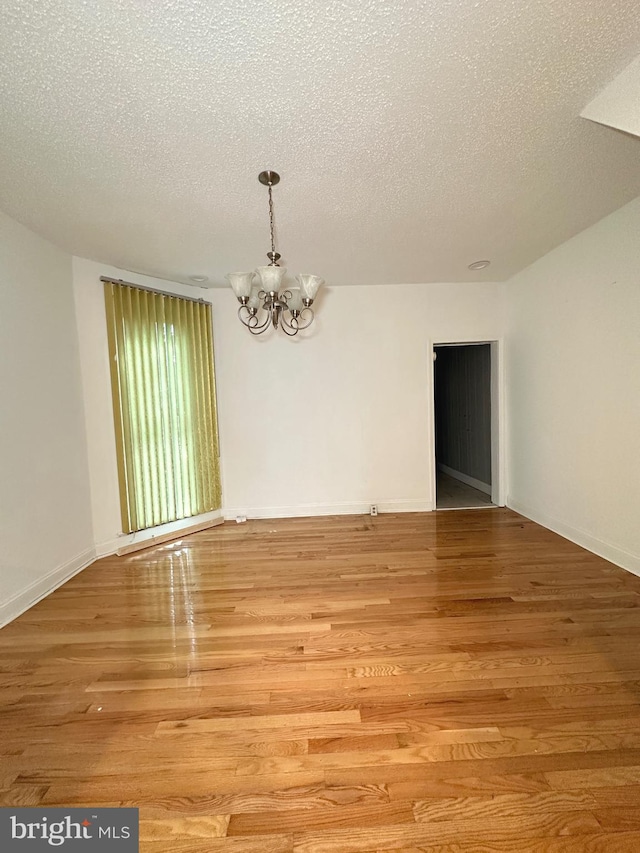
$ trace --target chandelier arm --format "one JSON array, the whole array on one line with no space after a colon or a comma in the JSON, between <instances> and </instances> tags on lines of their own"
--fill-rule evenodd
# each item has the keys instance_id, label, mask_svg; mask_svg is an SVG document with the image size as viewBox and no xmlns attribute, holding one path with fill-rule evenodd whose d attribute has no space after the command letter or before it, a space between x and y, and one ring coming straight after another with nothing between
<instances>
[{"instance_id":1,"label":"chandelier arm","mask_svg":"<svg viewBox=\"0 0 640 853\"><path fill-rule=\"evenodd\" d=\"M313 310L310 308L304 308L300 313L299 317L303 320L303 316L307 311L310 316L305 320L301 324L299 319L298 322L298 329L301 330L308 328L313 322L315 317Z\"/></svg>"},{"instance_id":2,"label":"chandelier arm","mask_svg":"<svg viewBox=\"0 0 640 853\"><path fill-rule=\"evenodd\" d=\"M255 314L249 319L249 323L245 324L252 335L256 336L262 334L270 328L271 324L271 317L268 313L266 320L262 324L258 325L258 318Z\"/></svg>"},{"instance_id":3,"label":"chandelier arm","mask_svg":"<svg viewBox=\"0 0 640 853\"><path fill-rule=\"evenodd\" d=\"M281 319L281 327L285 334L291 337L296 335L299 330L296 319L293 317L291 322L287 322L282 314Z\"/></svg>"},{"instance_id":4,"label":"chandelier arm","mask_svg":"<svg viewBox=\"0 0 640 853\"><path fill-rule=\"evenodd\" d=\"M269 324L264 324L261 326L249 326L247 327L252 335L256 336L262 334L269 328Z\"/></svg>"},{"instance_id":5,"label":"chandelier arm","mask_svg":"<svg viewBox=\"0 0 640 853\"><path fill-rule=\"evenodd\" d=\"M238 309L237 314L239 319L246 327L250 327L250 321L255 315L251 314L250 309L245 305L241 305ZM243 316L243 308L247 313L246 320Z\"/></svg>"},{"instance_id":6,"label":"chandelier arm","mask_svg":"<svg viewBox=\"0 0 640 853\"><path fill-rule=\"evenodd\" d=\"M271 318L268 312L264 323L259 324L257 315L249 313L247 319L243 319L242 310L246 309L247 313L251 311L247 306L241 305L238 310L238 316L241 322L251 331L255 334L259 334L260 333L268 328ZM260 329L260 332L255 331L253 330Z\"/></svg>"}]
</instances>

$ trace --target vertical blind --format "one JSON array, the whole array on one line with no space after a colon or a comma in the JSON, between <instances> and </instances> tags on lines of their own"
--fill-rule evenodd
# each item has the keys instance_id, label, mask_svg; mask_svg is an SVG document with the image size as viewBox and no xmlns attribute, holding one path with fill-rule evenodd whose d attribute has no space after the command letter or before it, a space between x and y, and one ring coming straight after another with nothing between
<instances>
[{"instance_id":1,"label":"vertical blind","mask_svg":"<svg viewBox=\"0 0 640 853\"><path fill-rule=\"evenodd\" d=\"M123 531L132 532L220 508L221 498L211 315L211 305L112 282L105 282L105 293L120 489Z\"/></svg>"}]
</instances>

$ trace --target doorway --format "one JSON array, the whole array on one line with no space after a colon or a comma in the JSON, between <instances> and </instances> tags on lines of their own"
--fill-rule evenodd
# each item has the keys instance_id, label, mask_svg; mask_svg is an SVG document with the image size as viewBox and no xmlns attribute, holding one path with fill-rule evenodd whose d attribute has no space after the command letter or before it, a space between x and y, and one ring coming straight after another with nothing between
<instances>
[{"instance_id":1,"label":"doorway","mask_svg":"<svg viewBox=\"0 0 640 853\"><path fill-rule=\"evenodd\" d=\"M498 406L496 378L497 341L434 344L434 401L435 463L435 505L437 509L462 509L489 507L500 504L499 485L497 410Z\"/></svg>"}]
</instances>

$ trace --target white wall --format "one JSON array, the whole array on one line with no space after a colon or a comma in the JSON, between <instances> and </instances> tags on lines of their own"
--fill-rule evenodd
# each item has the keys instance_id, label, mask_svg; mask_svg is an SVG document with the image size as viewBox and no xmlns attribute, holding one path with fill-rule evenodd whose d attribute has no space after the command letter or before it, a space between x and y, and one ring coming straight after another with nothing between
<instances>
[{"instance_id":1,"label":"white wall","mask_svg":"<svg viewBox=\"0 0 640 853\"><path fill-rule=\"evenodd\" d=\"M89 483L70 257L0 212L0 542L0 625L9 621L93 558L93 538L89 505Z\"/></svg>"},{"instance_id":2,"label":"white wall","mask_svg":"<svg viewBox=\"0 0 640 853\"><path fill-rule=\"evenodd\" d=\"M152 533L147 531L123 536L120 506L113 409L103 284L99 277L107 276L178 294L208 300L209 290L140 275L80 258L73 258L73 277L87 437L87 448L90 483L90 505L97 556L113 553L116 549L151 536L177 531L194 523L221 516L219 512L207 513L197 517L170 523L154 528Z\"/></svg>"},{"instance_id":3,"label":"white wall","mask_svg":"<svg viewBox=\"0 0 640 853\"><path fill-rule=\"evenodd\" d=\"M514 277L508 284L509 306L509 342L507 352L509 447L509 506L625 567L640 573L640 198L581 233Z\"/></svg>"},{"instance_id":4,"label":"white wall","mask_svg":"<svg viewBox=\"0 0 640 853\"><path fill-rule=\"evenodd\" d=\"M304 339L288 339L279 333L253 339L236 319L237 303L229 290L213 290L214 319L225 513L231 517L241 513L266 517L366 511L372 502L384 510L425 510L433 508L433 461L430 443L432 394L430 341L491 340L503 336L503 284L434 284L340 287L321 292L312 334Z\"/></svg>"}]
</instances>

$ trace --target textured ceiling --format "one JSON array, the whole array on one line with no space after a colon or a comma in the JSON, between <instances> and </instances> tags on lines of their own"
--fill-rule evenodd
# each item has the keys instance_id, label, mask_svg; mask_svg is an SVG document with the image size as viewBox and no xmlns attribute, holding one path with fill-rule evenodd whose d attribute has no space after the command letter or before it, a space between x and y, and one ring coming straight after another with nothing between
<instances>
[{"instance_id":1,"label":"textured ceiling","mask_svg":"<svg viewBox=\"0 0 640 853\"><path fill-rule=\"evenodd\" d=\"M259 170L272 167L283 175L275 194L279 249L290 270L322 274L329 284L503 279L640 193L640 140L580 118L580 112L640 51L638 0L194 0L2 0L0 7L0 208L73 254L180 281L200 272L221 286L224 273L263 264L268 246L266 191L256 180ZM493 260L488 271L470 272L466 265L483 257Z\"/></svg>"}]
</instances>

